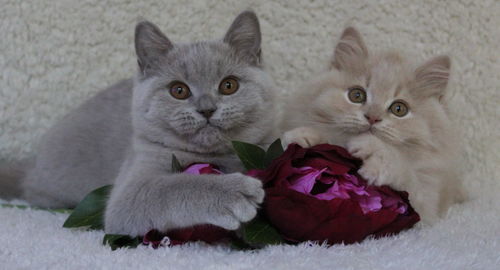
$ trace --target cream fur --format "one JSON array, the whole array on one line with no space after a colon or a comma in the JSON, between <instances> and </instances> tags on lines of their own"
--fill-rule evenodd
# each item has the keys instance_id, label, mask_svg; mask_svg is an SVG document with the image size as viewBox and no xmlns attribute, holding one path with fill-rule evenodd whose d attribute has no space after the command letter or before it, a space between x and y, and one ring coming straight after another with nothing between
<instances>
[{"instance_id":1,"label":"cream fur","mask_svg":"<svg viewBox=\"0 0 500 270\"><path fill-rule=\"evenodd\" d=\"M409 194L409 199L425 223L433 223L448 210L452 203L463 201L465 192L462 187L462 163L460 138L452 124L444 96L449 77L450 61L447 56L435 57L418 67L396 52L383 53L369 52L357 29L350 27L344 30L335 50L330 71L293 93L287 104L285 111L284 129L289 131L284 133L284 145L295 142L306 148L321 143L330 143L344 146L354 156L363 160L363 164L358 172L371 184L380 185L388 185L398 190L406 190ZM408 113L400 118L389 110L392 103L403 101L407 105ZM366 101L358 103L349 100L348 93L354 87L366 94ZM377 123L370 123L369 119L377 119ZM303 101L310 100L310 104Z\"/></svg>"}]
</instances>

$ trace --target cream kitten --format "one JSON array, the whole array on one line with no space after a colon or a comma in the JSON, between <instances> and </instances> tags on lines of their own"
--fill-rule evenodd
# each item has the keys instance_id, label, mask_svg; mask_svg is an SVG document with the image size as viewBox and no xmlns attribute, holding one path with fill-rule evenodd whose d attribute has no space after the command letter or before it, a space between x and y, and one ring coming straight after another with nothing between
<instances>
[{"instance_id":1,"label":"cream kitten","mask_svg":"<svg viewBox=\"0 0 500 270\"><path fill-rule=\"evenodd\" d=\"M283 135L284 145L295 142L304 147L308 147L322 143L329 143L344 146L354 156L364 161L359 173L374 185L389 185L396 189L408 191L411 202L425 223L432 223L449 208L452 203L462 200L463 194L461 187L459 168L460 155L457 134L452 127L443 98L448 81L450 66L449 56L438 56L417 67L413 66L408 60L396 53L370 54L357 30L347 27L335 49L333 60L329 71L292 94L287 106L284 130L290 130Z\"/></svg>"}]
</instances>

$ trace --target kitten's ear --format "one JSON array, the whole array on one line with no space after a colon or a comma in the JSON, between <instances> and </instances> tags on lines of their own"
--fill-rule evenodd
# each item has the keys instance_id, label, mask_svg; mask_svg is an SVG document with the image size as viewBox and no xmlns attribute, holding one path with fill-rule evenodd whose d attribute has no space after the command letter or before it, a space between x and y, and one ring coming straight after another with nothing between
<instances>
[{"instance_id":1,"label":"kitten's ear","mask_svg":"<svg viewBox=\"0 0 500 270\"><path fill-rule=\"evenodd\" d=\"M338 70L344 70L354 72L364 72L365 62L368 56L368 50L360 34L354 27L349 27L344 30L338 43L334 51L334 55L332 61L332 67Z\"/></svg>"},{"instance_id":2,"label":"kitten's ear","mask_svg":"<svg viewBox=\"0 0 500 270\"><path fill-rule=\"evenodd\" d=\"M223 41L227 43L237 51L240 56L253 65L260 65L261 55L261 35L259 22L255 13L251 11L244 11L238 15L223 38Z\"/></svg>"},{"instance_id":3,"label":"kitten's ear","mask_svg":"<svg viewBox=\"0 0 500 270\"><path fill-rule=\"evenodd\" d=\"M424 64L417 68L415 72L416 88L417 94L423 96L436 96L439 98L444 95L444 90L445 90L449 80L451 62L449 57L445 55L435 57L428 61Z\"/></svg>"},{"instance_id":4,"label":"kitten's ear","mask_svg":"<svg viewBox=\"0 0 500 270\"><path fill-rule=\"evenodd\" d=\"M135 30L135 45L136 53L138 58L138 62L140 70L144 73L151 68L157 67L160 58L173 48L173 44L171 42L161 31L157 26L152 23L148 21L142 21L137 24Z\"/></svg>"}]
</instances>

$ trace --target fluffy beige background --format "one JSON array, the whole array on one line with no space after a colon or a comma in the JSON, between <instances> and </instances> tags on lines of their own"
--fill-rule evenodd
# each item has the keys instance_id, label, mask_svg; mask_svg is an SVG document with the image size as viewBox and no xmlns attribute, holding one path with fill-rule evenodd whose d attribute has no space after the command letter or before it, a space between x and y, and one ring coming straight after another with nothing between
<instances>
[{"instance_id":1,"label":"fluffy beige background","mask_svg":"<svg viewBox=\"0 0 500 270\"><path fill-rule=\"evenodd\" d=\"M371 49L400 48L421 60L436 54L449 53L453 59L452 97L453 115L460 127L465 140L468 180L479 191L500 180L500 130L499 125L500 109L500 61L499 57L500 35L500 1L491 0L471 1L271 1L264 0L235 2L219 0L197 1L129 1L107 0L66 1L62 0L36 1L2 0L0 15L0 158L12 159L32 154L36 141L50 126L67 112L98 91L119 79L131 76L136 67L132 40L134 24L140 17L149 19L159 25L172 41L182 42L221 37L238 12L249 7L258 13L262 25L264 59L277 84L285 90L290 89L324 69L332 53L334 43L345 25L354 25L360 29Z\"/></svg>"}]
</instances>

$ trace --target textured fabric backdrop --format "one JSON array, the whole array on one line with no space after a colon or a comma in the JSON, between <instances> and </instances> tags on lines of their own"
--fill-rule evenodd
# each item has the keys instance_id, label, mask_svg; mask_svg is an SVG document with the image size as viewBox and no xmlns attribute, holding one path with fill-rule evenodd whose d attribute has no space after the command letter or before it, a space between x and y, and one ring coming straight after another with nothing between
<instances>
[{"instance_id":1,"label":"textured fabric backdrop","mask_svg":"<svg viewBox=\"0 0 500 270\"><path fill-rule=\"evenodd\" d=\"M84 260L93 265L112 267L115 260L138 261L144 252L150 266L166 266L150 260L158 255L174 261L185 252L198 252L192 260L179 259L175 265L195 268L217 262L214 268L237 264L242 268L254 266L286 266L307 267L303 257L296 255L312 256L312 261L326 267L328 255L332 259L331 266L382 268L404 268L414 262L416 266L483 268L499 263L500 245L500 204L494 193L500 191L500 86L500 18L500 0L452 1L244 1L238 2L218 0L198 1L65 0L35 1L0 0L0 159L14 159L31 155L37 140L50 126L67 112L101 89L122 78L131 76L136 69L133 45L133 28L139 18L146 18L157 24L173 42L185 42L222 37L236 14L247 8L255 9L260 19L263 37L263 55L269 71L284 92L325 69L332 54L335 42L345 26L354 25L361 31L370 49L398 48L420 61L433 55L447 53L453 58L453 69L450 87L453 116L464 138L466 157L467 181L475 199L452 210L449 218L433 228L415 229L402 236L353 246L328 249L318 247L274 248L266 250L278 257L271 261L266 251L255 254L229 253L225 250L194 247L169 249L156 253L148 250L116 252L122 257L108 256L107 250L99 247L99 233L73 233L58 228L65 217L42 212L0 209L0 238L10 244L0 247L0 265L4 259L11 266L25 266L64 267L47 257L56 254L70 254L64 261L78 267L83 267L76 254L86 253ZM487 251L476 253L467 249L468 244ZM384 247L394 252L387 256L389 262L384 263ZM38 235L33 240L26 239L26 230ZM341 257L360 252L360 257ZM55 242L53 251L45 247ZM84 247L70 241L83 241ZM71 243L76 244L75 251L71 253Z\"/></svg>"}]
</instances>

